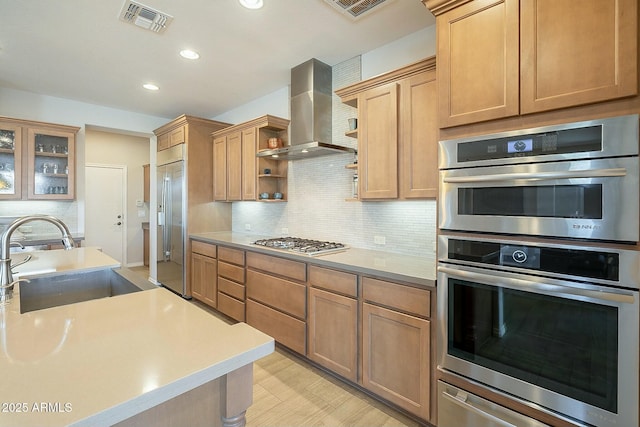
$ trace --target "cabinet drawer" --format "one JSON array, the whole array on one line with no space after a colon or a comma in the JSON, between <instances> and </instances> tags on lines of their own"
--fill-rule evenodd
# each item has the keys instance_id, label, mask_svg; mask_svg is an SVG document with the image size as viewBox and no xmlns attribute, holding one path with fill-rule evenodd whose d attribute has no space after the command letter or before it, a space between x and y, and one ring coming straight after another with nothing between
<instances>
[{"instance_id":1,"label":"cabinet drawer","mask_svg":"<svg viewBox=\"0 0 640 427\"><path fill-rule=\"evenodd\" d=\"M222 277L218 277L218 290L241 301L245 301L245 286L229 280Z\"/></svg>"},{"instance_id":2,"label":"cabinet drawer","mask_svg":"<svg viewBox=\"0 0 640 427\"><path fill-rule=\"evenodd\" d=\"M306 350L305 335L306 326L304 322L253 301L247 299L246 306L246 320L248 324L265 333L273 337L276 341L297 352L304 355Z\"/></svg>"},{"instance_id":3,"label":"cabinet drawer","mask_svg":"<svg viewBox=\"0 0 640 427\"><path fill-rule=\"evenodd\" d=\"M357 296L357 276L354 274L320 267L312 265L309 268L309 282L311 286L325 289L356 298Z\"/></svg>"},{"instance_id":4,"label":"cabinet drawer","mask_svg":"<svg viewBox=\"0 0 640 427\"><path fill-rule=\"evenodd\" d=\"M363 277L362 281L363 291L363 297L365 301L375 303L409 313L424 317L430 317L430 291L371 278L367 277Z\"/></svg>"},{"instance_id":5,"label":"cabinet drawer","mask_svg":"<svg viewBox=\"0 0 640 427\"><path fill-rule=\"evenodd\" d=\"M251 298L278 309L286 313L301 319L306 319L306 286L262 273L250 270L248 270L246 288L247 294L247 298Z\"/></svg>"},{"instance_id":6,"label":"cabinet drawer","mask_svg":"<svg viewBox=\"0 0 640 427\"><path fill-rule=\"evenodd\" d=\"M247 266L256 269L266 271L295 280L306 282L306 267L305 263L285 259L257 253L253 252L247 252Z\"/></svg>"},{"instance_id":7,"label":"cabinet drawer","mask_svg":"<svg viewBox=\"0 0 640 427\"><path fill-rule=\"evenodd\" d=\"M226 247L222 246L218 248L218 259L229 263L238 265L243 266L245 265L245 251Z\"/></svg>"},{"instance_id":8,"label":"cabinet drawer","mask_svg":"<svg viewBox=\"0 0 640 427\"><path fill-rule=\"evenodd\" d=\"M218 292L218 302L217 309L224 314L240 322L245 322L245 303L237 300L221 292Z\"/></svg>"},{"instance_id":9,"label":"cabinet drawer","mask_svg":"<svg viewBox=\"0 0 640 427\"><path fill-rule=\"evenodd\" d=\"M193 241L192 239L191 246L191 250L193 253L197 253L214 258L216 258L217 247L218 246L198 241Z\"/></svg>"},{"instance_id":10,"label":"cabinet drawer","mask_svg":"<svg viewBox=\"0 0 640 427\"><path fill-rule=\"evenodd\" d=\"M218 265L218 275L222 276L237 282L244 284L245 278L245 272L244 267L239 266L220 261L219 258Z\"/></svg>"}]
</instances>

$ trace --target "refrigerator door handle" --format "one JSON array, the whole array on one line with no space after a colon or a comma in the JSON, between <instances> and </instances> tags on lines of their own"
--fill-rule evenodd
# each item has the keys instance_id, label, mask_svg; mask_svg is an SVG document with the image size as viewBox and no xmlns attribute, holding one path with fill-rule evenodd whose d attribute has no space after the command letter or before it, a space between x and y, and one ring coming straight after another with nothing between
<instances>
[{"instance_id":1,"label":"refrigerator door handle","mask_svg":"<svg viewBox=\"0 0 640 427\"><path fill-rule=\"evenodd\" d=\"M165 217L165 225L163 228L163 253L165 262L170 260L171 236L171 230L172 210L171 205L172 201L171 186L171 179L169 175L166 175L164 179L163 186L164 202L163 209ZM167 225L167 215L169 218L169 222Z\"/></svg>"}]
</instances>

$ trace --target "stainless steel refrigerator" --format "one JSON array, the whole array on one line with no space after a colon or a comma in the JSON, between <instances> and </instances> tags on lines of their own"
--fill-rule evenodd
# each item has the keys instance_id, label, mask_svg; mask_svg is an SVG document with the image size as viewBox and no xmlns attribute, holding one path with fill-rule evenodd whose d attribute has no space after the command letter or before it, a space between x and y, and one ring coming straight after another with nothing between
<instances>
[{"instance_id":1,"label":"stainless steel refrigerator","mask_svg":"<svg viewBox=\"0 0 640 427\"><path fill-rule=\"evenodd\" d=\"M187 222L186 208L185 161L185 145L181 144L158 152L157 157L158 220L157 249L157 281L167 288L184 297L188 297L186 287L185 255Z\"/></svg>"}]
</instances>

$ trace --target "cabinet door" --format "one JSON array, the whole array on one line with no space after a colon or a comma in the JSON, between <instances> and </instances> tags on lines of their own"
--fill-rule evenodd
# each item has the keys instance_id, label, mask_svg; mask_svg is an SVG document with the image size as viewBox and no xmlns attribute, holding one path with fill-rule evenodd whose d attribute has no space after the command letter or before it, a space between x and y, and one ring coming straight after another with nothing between
<instances>
[{"instance_id":1,"label":"cabinet door","mask_svg":"<svg viewBox=\"0 0 640 427\"><path fill-rule=\"evenodd\" d=\"M169 147L187 142L186 141L187 126L181 126L177 128L170 131L168 136L169 140Z\"/></svg>"},{"instance_id":2,"label":"cabinet door","mask_svg":"<svg viewBox=\"0 0 640 427\"><path fill-rule=\"evenodd\" d=\"M235 201L242 200L242 149L241 132L236 132L227 136L227 201Z\"/></svg>"},{"instance_id":3,"label":"cabinet door","mask_svg":"<svg viewBox=\"0 0 640 427\"><path fill-rule=\"evenodd\" d=\"M9 199L20 199L22 195L22 128L13 124L0 122L0 200Z\"/></svg>"},{"instance_id":4,"label":"cabinet door","mask_svg":"<svg viewBox=\"0 0 640 427\"><path fill-rule=\"evenodd\" d=\"M242 132L242 200L256 200L257 198L256 190L257 178L257 156L256 158L257 149L256 128L250 128Z\"/></svg>"},{"instance_id":5,"label":"cabinet door","mask_svg":"<svg viewBox=\"0 0 640 427\"><path fill-rule=\"evenodd\" d=\"M438 16L436 24L438 44L437 55L437 75L439 90L440 127L448 127L517 115L519 111L519 5L518 0L475 0ZM576 7L575 2L570 2Z\"/></svg>"},{"instance_id":6,"label":"cabinet door","mask_svg":"<svg viewBox=\"0 0 640 427\"><path fill-rule=\"evenodd\" d=\"M400 81L400 114L401 120L399 137L400 175L400 198L436 198L438 189L438 172L437 149L438 138L436 78L436 71L428 71Z\"/></svg>"},{"instance_id":7,"label":"cabinet door","mask_svg":"<svg viewBox=\"0 0 640 427\"><path fill-rule=\"evenodd\" d=\"M192 253L191 264L191 291L193 297L207 304L212 307L216 308L217 288L217 267L216 259L204 256L196 253Z\"/></svg>"},{"instance_id":8,"label":"cabinet door","mask_svg":"<svg viewBox=\"0 0 640 427\"><path fill-rule=\"evenodd\" d=\"M357 381L357 300L318 289L309 288L309 316L307 324L308 330L308 357L319 364L352 381Z\"/></svg>"},{"instance_id":9,"label":"cabinet door","mask_svg":"<svg viewBox=\"0 0 640 427\"><path fill-rule=\"evenodd\" d=\"M585 104L637 94L637 0L582 0L578 3L570 0L522 0L520 13L521 25L521 113L529 113Z\"/></svg>"},{"instance_id":10,"label":"cabinet door","mask_svg":"<svg viewBox=\"0 0 640 427\"><path fill-rule=\"evenodd\" d=\"M362 378L363 386L373 392L424 419L429 419L430 409L429 403L430 395L430 344L429 321L369 304L363 302L363 347L363 371Z\"/></svg>"},{"instance_id":11,"label":"cabinet door","mask_svg":"<svg viewBox=\"0 0 640 427\"><path fill-rule=\"evenodd\" d=\"M213 184L214 188L214 201L227 201L227 150L226 137L215 138L213 142L213 165L214 169L213 174L214 180Z\"/></svg>"},{"instance_id":12,"label":"cabinet door","mask_svg":"<svg viewBox=\"0 0 640 427\"><path fill-rule=\"evenodd\" d=\"M157 136L157 151L161 151L166 149L170 147L169 133L166 133L161 135Z\"/></svg>"},{"instance_id":13,"label":"cabinet door","mask_svg":"<svg viewBox=\"0 0 640 427\"><path fill-rule=\"evenodd\" d=\"M27 143L28 167L28 199L73 200L75 196L75 133L41 128L29 128Z\"/></svg>"},{"instance_id":14,"label":"cabinet door","mask_svg":"<svg viewBox=\"0 0 640 427\"><path fill-rule=\"evenodd\" d=\"M398 87L393 83L366 91L359 95L358 104L359 126L359 189L360 199L392 199L398 197Z\"/></svg>"}]
</instances>

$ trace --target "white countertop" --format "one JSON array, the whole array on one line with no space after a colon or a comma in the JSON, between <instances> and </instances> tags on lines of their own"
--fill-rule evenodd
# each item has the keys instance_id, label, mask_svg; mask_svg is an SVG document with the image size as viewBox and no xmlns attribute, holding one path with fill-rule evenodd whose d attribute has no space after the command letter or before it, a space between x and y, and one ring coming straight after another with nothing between
<instances>
[{"instance_id":1,"label":"white countertop","mask_svg":"<svg viewBox=\"0 0 640 427\"><path fill-rule=\"evenodd\" d=\"M342 252L317 256L309 256L287 251L268 248L252 244L255 240L266 238L262 236L235 232L206 232L190 234L191 238L202 241L217 244L224 244L242 249L265 253L311 263L324 266L343 269L362 274L372 275L393 280L405 281L425 286L435 286L436 274L436 261L427 258L356 248L352 247Z\"/></svg>"},{"instance_id":2,"label":"white countertop","mask_svg":"<svg viewBox=\"0 0 640 427\"><path fill-rule=\"evenodd\" d=\"M189 302L162 288L46 309L20 314L18 284L12 302L0 308L0 373L0 426L14 426L111 425L272 353L275 346L272 338L243 323L229 325ZM62 264L55 266L57 273L74 269L94 269L107 266L97 249L81 248L70 251L49 251L24 265L23 275L29 275L28 265L32 262L30 273L36 274L53 266L56 257Z\"/></svg>"},{"instance_id":3,"label":"white countertop","mask_svg":"<svg viewBox=\"0 0 640 427\"><path fill-rule=\"evenodd\" d=\"M116 260L103 253L99 249L91 247L77 248L69 250L46 250L21 253L11 254L12 263L16 264L29 255L33 256L28 262L14 268L14 278L38 276L53 274L60 274L71 271L87 271L108 268L120 267L120 263Z\"/></svg>"}]
</instances>

